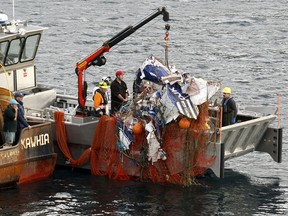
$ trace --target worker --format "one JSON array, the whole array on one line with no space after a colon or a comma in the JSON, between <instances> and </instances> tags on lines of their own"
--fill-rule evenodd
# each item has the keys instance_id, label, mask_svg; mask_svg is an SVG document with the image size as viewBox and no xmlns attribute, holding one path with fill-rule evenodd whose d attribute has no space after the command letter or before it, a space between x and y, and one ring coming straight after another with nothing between
<instances>
[{"instance_id":1,"label":"worker","mask_svg":"<svg viewBox=\"0 0 288 216\"><path fill-rule=\"evenodd\" d=\"M96 90L93 97L94 105L93 115L97 117L102 117L100 116L106 115L106 106L108 103L107 95L106 92L108 88L108 86L106 82L103 81L99 83L99 88L97 89Z\"/></svg>"},{"instance_id":2,"label":"worker","mask_svg":"<svg viewBox=\"0 0 288 216\"><path fill-rule=\"evenodd\" d=\"M116 77L114 81L112 82L110 87L111 89L111 114L115 114L114 113L119 111L122 105L124 105L128 100L128 95L129 97L127 86L125 82L124 81L124 72L120 70L119 69L116 73Z\"/></svg>"},{"instance_id":3,"label":"worker","mask_svg":"<svg viewBox=\"0 0 288 216\"><path fill-rule=\"evenodd\" d=\"M109 88L111 81L111 77L109 76L107 77L105 76L101 78L101 82L106 82L106 83ZM98 88L99 90L99 82L95 82L98 84L93 88L93 92L92 99L92 101L95 94L95 92ZM108 87L106 92L107 98L108 102L110 100L110 96L109 89Z\"/></svg>"},{"instance_id":4,"label":"worker","mask_svg":"<svg viewBox=\"0 0 288 216\"><path fill-rule=\"evenodd\" d=\"M236 123L236 119L237 113L238 112L236 104L233 98L232 96L231 98L231 88L227 87L226 86L223 90L222 108L222 126L225 126L230 125Z\"/></svg>"},{"instance_id":5,"label":"worker","mask_svg":"<svg viewBox=\"0 0 288 216\"><path fill-rule=\"evenodd\" d=\"M6 147L10 147L12 146L14 141L15 141L15 137L17 129L17 125L18 107L18 103L15 99L11 99L7 107L4 111L4 125L3 130L6 143L3 145Z\"/></svg>"},{"instance_id":6,"label":"worker","mask_svg":"<svg viewBox=\"0 0 288 216\"><path fill-rule=\"evenodd\" d=\"M31 127L26 120L25 115L25 111L23 103L23 100L24 94L20 92L16 92L15 94L14 92L14 97L17 102L18 102L17 106L18 106L17 126L17 130L14 145L16 145L19 140L20 136L22 130L27 127L29 130Z\"/></svg>"}]
</instances>

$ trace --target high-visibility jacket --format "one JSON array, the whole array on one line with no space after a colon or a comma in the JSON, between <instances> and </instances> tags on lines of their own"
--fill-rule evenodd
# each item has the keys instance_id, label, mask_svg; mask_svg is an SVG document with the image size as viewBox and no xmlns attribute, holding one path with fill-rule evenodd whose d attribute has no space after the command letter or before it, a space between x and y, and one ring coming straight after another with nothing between
<instances>
[{"instance_id":1,"label":"high-visibility jacket","mask_svg":"<svg viewBox=\"0 0 288 216\"><path fill-rule=\"evenodd\" d=\"M105 114L105 107L108 103L107 97L106 94L99 89L98 88L95 92L94 97L93 95L94 105L94 111L98 112L102 111L103 114Z\"/></svg>"}]
</instances>

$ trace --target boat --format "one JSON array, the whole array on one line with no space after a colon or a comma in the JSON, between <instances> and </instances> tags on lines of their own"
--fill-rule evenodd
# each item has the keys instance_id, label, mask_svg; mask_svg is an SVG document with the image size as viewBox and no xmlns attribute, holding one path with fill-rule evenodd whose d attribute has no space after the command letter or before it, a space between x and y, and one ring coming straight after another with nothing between
<instances>
[{"instance_id":1,"label":"boat","mask_svg":"<svg viewBox=\"0 0 288 216\"><path fill-rule=\"evenodd\" d=\"M52 130L52 126L51 122L43 122L39 123L35 122L29 122L31 129L25 128L21 132L20 137L15 146L9 147L5 145L5 140L3 132L3 126L4 122L3 117L4 109L8 106L9 100L13 98L13 94L10 90L16 90L15 87L17 84L17 90L27 87L25 83L21 83L21 78L19 78L19 73L30 73L30 70L34 67L33 62L35 56L31 56L24 60L15 61L11 58L20 50L14 50L15 46L13 44L18 43L22 44L26 41L26 47L25 54L29 55L28 52L36 52L36 50L32 51L33 50L28 51L28 46L36 48L40 35L34 31L32 36L28 34L20 38L14 33L10 34L3 29L7 28L6 22L3 21L0 25L0 49L2 50L0 56L1 75L0 100L0 187L12 186L12 185L35 181L49 177L53 174L56 164L57 155L54 151ZM15 85L10 88L3 88L3 81L9 81L4 83L8 85L14 83ZM8 54L2 52L10 45L10 53ZM4 59L7 59L6 62L4 65ZM4 70L7 68L8 71Z\"/></svg>"},{"instance_id":2,"label":"boat","mask_svg":"<svg viewBox=\"0 0 288 216\"><path fill-rule=\"evenodd\" d=\"M17 184L21 184L35 181L50 177L53 173L56 163L57 154L53 152L53 141L52 136L51 123L47 122L41 124L33 125L31 129L24 129L21 134L20 140L18 144L14 146L10 147L4 147L0 149L0 187L6 187L11 186Z\"/></svg>"},{"instance_id":3,"label":"boat","mask_svg":"<svg viewBox=\"0 0 288 216\"><path fill-rule=\"evenodd\" d=\"M221 122L221 104L217 103L221 98L221 82L201 79L179 71L175 67L168 65L167 52L164 61L152 55L147 57L139 68L134 81L135 87L133 97L116 115L99 117L92 116L93 106L93 101L87 97L88 84L85 80L85 70L91 66L102 66L106 64L105 52L109 52L110 48L117 44L151 21L162 15L165 22L169 20L169 14L165 7L158 9L140 22L133 26L129 26L104 43L101 47L77 63L75 71L78 79L78 95L70 95L62 93L49 85L36 83L37 73L34 61L40 41L41 36L45 28L30 26L25 21L14 26L14 22L2 24L2 29L0 41L0 61L3 66L0 70L0 86L11 91L20 91L25 94L24 103L27 109L27 118L36 124L47 122L51 123L54 147L55 151L58 155L56 165L68 168L88 170L94 175L105 175L111 179L124 180L136 180L164 184L174 184L188 186L195 184L197 177L202 176L210 172L217 177L224 178L225 161L248 154L255 151L268 153L279 164L282 160L282 129L279 124L275 126L276 120L280 121L279 115L280 111L278 106L269 108L249 107L239 111L236 124L222 127ZM165 45L167 49L170 26L165 24Z\"/></svg>"},{"instance_id":4,"label":"boat","mask_svg":"<svg viewBox=\"0 0 288 216\"><path fill-rule=\"evenodd\" d=\"M51 176L55 168L57 155L54 151L53 146L52 127L50 122L45 122L38 124L33 124L31 121L31 129L23 129L20 136L18 143L14 146L9 147L3 146L5 140L2 131L0 131L1 136L0 143L0 187L5 187L34 181L46 178ZM1 117L0 119L1 127L3 122ZM0 114L2 118L2 112L2 111L0 108Z\"/></svg>"}]
</instances>

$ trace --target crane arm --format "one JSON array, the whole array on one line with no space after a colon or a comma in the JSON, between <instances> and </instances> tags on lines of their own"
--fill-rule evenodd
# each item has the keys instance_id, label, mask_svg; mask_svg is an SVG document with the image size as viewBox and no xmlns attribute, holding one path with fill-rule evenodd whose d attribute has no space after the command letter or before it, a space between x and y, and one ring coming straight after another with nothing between
<instances>
[{"instance_id":1,"label":"crane arm","mask_svg":"<svg viewBox=\"0 0 288 216\"><path fill-rule=\"evenodd\" d=\"M127 27L107 41L98 49L89 55L87 57L76 63L76 66L75 71L78 77L78 101L80 108L85 108L86 99L87 93L87 83L84 81L83 83L83 74L86 69L92 65L95 66L101 66L105 64L106 60L103 54L107 52L109 52L110 48L117 44L135 32L135 31L143 26L152 20L160 15L163 15L163 20L168 22L169 18L169 13L167 12L165 7L162 7L164 8L159 9L155 12L137 24L133 26L129 26Z\"/></svg>"}]
</instances>

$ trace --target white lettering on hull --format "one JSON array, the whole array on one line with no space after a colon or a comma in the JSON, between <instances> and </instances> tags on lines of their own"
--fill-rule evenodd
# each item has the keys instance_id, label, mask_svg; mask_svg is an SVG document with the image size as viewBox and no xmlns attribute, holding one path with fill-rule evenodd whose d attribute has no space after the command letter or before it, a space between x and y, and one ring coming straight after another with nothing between
<instances>
[{"instance_id":1,"label":"white lettering on hull","mask_svg":"<svg viewBox=\"0 0 288 216\"><path fill-rule=\"evenodd\" d=\"M11 160L9 159L13 160L17 160L18 157L20 153L19 150L15 149L17 150L14 149L14 150L6 152L3 153L5 154L1 154L1 163L2 163L6 162L2 160L8 159Z\"/></svg>"},{"instance_id":2,"label":"white lettering on hull","mask_svg":"<svg viewBox=\"0 0 288 216\"><path fill-rule=\"evenodd\" d=\"M34 148L36 147L45 145L49 143L50 142L50 138L48 133L44 134L37 135L33 137L29 137L22 139L21 140L21 144L24 149L30 148Z\"/></svg>"}]
</instances>

